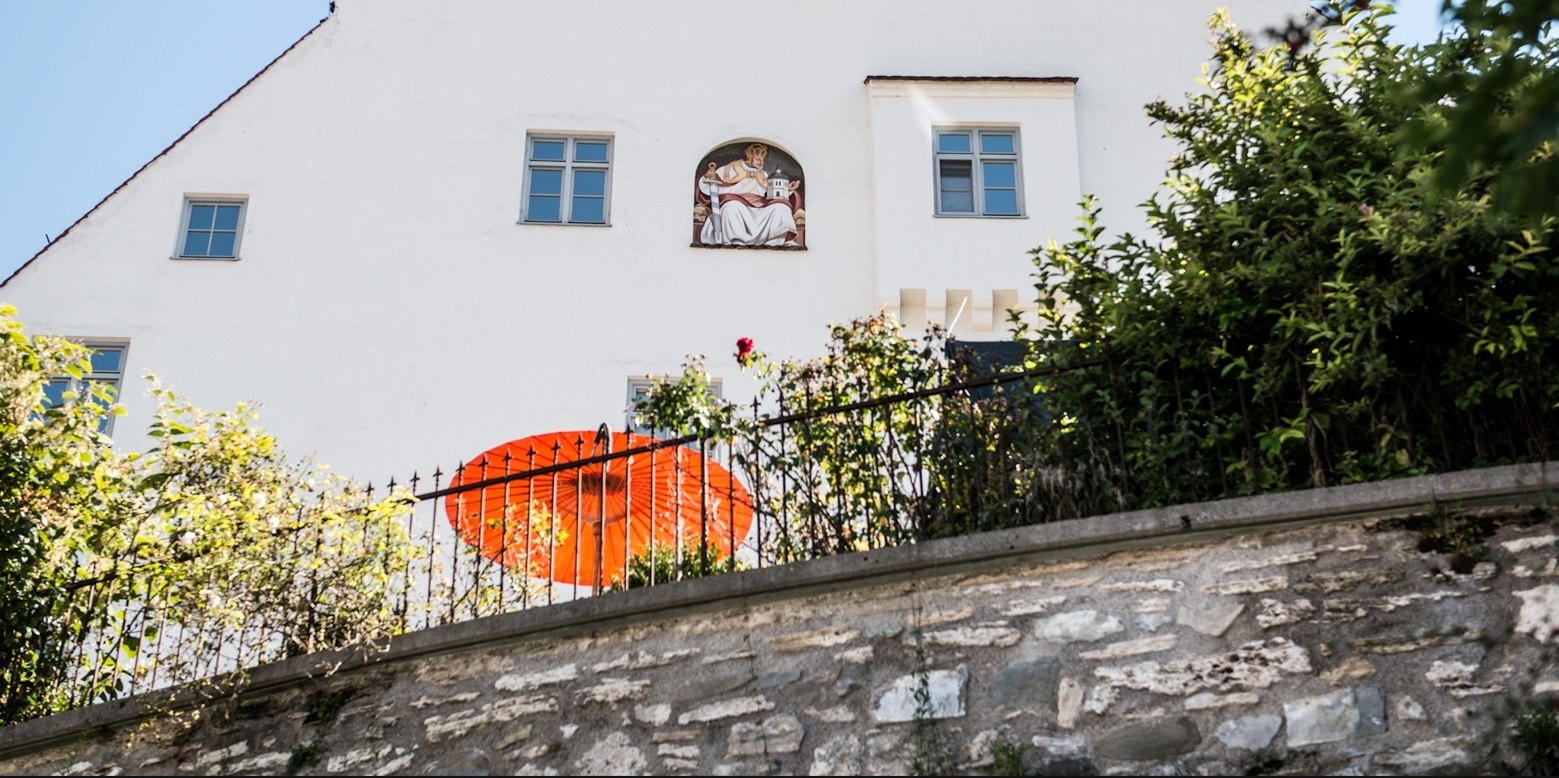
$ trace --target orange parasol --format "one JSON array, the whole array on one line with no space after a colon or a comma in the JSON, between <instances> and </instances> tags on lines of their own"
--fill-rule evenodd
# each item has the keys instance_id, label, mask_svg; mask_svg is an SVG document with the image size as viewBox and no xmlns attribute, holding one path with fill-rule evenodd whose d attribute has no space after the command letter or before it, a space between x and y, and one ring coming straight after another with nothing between
<instances>
[{"instance_id":1,"label":"orange parasol","mask_svg":"<svg viewBox=\"0 0 1559 778\"><path fill-rule=\"evenodd\" d=\"M660 547L695 546L706 530L711 557L727 558L746 535L753 521L752 501L746 489L726 468L679 445L575 468L566 464L604 454L604 437L593 431L565 431L526 437L494 447L463 465L449 482L449 488L562 465L558 470L446 495L445 512L461 538L491 560L539 579L590 586L622 579L627 559L647 552L652 541ZM611 451L618 452L659 442L655 437L625 433L610 433ZM605 528L603 577L597 579L597 559L602 547L603 492ZM701 497L707 498L707 526L701 522ZM703 471L707 465L707 491L701 494Z\"/></svg>"}]
</instances>

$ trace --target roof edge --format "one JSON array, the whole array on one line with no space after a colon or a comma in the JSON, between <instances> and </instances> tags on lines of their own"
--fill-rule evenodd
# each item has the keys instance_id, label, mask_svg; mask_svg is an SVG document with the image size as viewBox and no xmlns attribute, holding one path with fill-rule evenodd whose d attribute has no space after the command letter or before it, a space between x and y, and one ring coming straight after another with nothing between
<instances>
[{"instance_id":1,"label":"roof edge","mask_svg":"<svg viewBox=\"0 0 1559 778\"><path fill-rule=\"evenodd\" d=\"M1019 76L941 76L919 75L867 75L862 82L869 84L875 81L928 81L951 82L1017 82L1040 83L1077 83L1078 78L1074 76L1047 76L1041 77Z\"/></svg>"},{"instance_id":2,"label":"roof edge","mask_svg":"<svg viewBox=\"0 0 1559 778\"><path fill-rule=\"evenodd\" d=\"M195 130L301 44L333 17L327 16L322 18L311 28L193 124L172 142L140 167L69 226L51 240L40 250L0 281L1 289L61 240L111 198L127 186L152 164L170 152ZM330 8L334 12L334 2Z\"/></svg>"}]
</instances>

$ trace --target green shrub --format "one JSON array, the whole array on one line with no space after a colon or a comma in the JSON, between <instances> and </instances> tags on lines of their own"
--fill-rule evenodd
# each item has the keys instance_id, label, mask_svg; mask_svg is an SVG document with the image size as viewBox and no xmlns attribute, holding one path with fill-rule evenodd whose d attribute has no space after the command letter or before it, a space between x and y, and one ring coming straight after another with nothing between
<instances>
[{"instance_id":1,"label":"green shrub","mask_svg":"<svg viewBox=\"0 0 1559 778\"><path fill-rule=\"evenodd\" d=\"M9 306L0 306L0 691L0 725L146 688L154 676L159 686L198 680L235 669L240 655L248 665L326 648L374 645L405 625L395 608L409 563L420 552L409 542L403 517L410 506L402 493L376 500L315 463L291 460L255 423L256 411L245 403L228 412L203 412L174 392L152 385L158 408L150 426L151 450L132 453L119 452L99 429L103 414L118 412L111 393L98 386L64 392L60 403L44 403L44 385L59 375L81 381L88 368L88 350L57 338L28 337Z\"/></svg>"}]
</instances>

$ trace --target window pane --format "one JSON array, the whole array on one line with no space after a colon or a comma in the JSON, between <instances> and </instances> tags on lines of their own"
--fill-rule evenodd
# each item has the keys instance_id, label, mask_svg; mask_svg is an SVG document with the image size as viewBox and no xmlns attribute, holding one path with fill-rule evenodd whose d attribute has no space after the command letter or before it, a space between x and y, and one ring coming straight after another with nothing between
<instances>
[{"instance_id":1,"label":"window pane","mask_svg":"<svg viewBox=\"0 0 1559 778\"><path fill-rule=\"evenodd\" d=\"M122 351L118 349L104 349L93 352L90 359L92 373L118 373L121 368Z\"/></svg>"},{"instance_id":2,"label":"window pane","mask_svg":"<svg viewBox=\"0 0 1559 778\"><path fill-rule=\"evenodd\" d=\"M559 208L560 198L556 196L533 195L530 199L526 217L526 221L556 222L560 221Z\"/></svg>"},{"instance_id":3,"label":"window pane","mask_svg":"<svg viewBox=\"0 0 1559 778\"><path fill-rule=\"evenodd\" d=\"M581 195L602 196L605 192L605 183L606 175L605 171L595 170L575 170L574 175L574 194Z\"/></svg>"},{"instance_id":4,"label":"window pane","mask_svg":"<svg viewBox=\"0 0 1559 778\"><path fill-rule=\"evenodd\" d=\"M990 215L1018 215L1016 192L1012 190L985 190L985 214Z\"/></svg>"},{"instance_id":5,"label":"window pane","mask_svg":"<svg viewBox=\"0 0 1559 778\"><path fill-rule=\"evenodd\" d=\"M974 213L974 201L972 187L972 162L965 160L943 160L940 164L940 195L941 213Z\"/></svg>"},{"instance_id":6,"label":"window pane","mask_svg":"<svg viewBox=\"0 0 1559 778\"><path fill-rule=\"evenodd\" d=\"M971 192L942 192L942 205L941 212L946 213L973 213L973 197Z\"/></svg>"},{"instance_id":7,"label":"window pane","mask_svg":"<svg viewBox=\"0 0 1559 778\"><path fill-rule=\"evenodd\" d=\"M603 142L585 142L581 141L575 143L575 161L588 162L607 162L607 144Z\"/></svg>"},{"instance_id":8,"label":"window pane","mask_svg":"<svg viewBox=\"0 0 1559 778\"><path fill-rule=\"evenodd\" d=\"M548 141L538 140L533 142L532 158L537 160L558 161L565 161L565 141Z\"/></svg>"},{"instance_id":9,"label":"window pane","mask_svg":"<svg viewBox=\"0 0 1559 778\"><path fill-rule=\"evenodd\" d=\"M951 160L944 160L940 163L941 179L940 187L944 191L968 192L972 191L972 166L969 161Z\"/></svg>"},{"instance_id":10,"label":"window pane","mask_svg":"<svg viewBox=\"0 0 1559 778\"><path fill-rule=\"evenodd\" d=\"M211 234L209 256L220 257L235 257L235 243L236 233L226 232L220 232Z\"/></svg>"},{"instance_id":11,"label":"window pane","mask_svg":"<svg viewBox=\"0 0 1559 778\"><path fill-rule=\"evenodd\" d=\"M210 205L192 205L190 216L189 229L211 229L214 217L215 207Z\"/></svg>"},{"instance_id":12,"label":"window pane","mask_svg":"<svg viewBox=\"0 0 1559 778\"><path fill-rule=\"evenodd\" d=\"M43 405L46 409L58 406L63 403L63 394L68 388L70 383L69 379L53 379L44 384L44 392Z\"/></svg>"},{"instance_id":13,"label":"window pane","mask_svg":"<svg viewBox=\"0 0 1559 778\"><path fill-rule=\"evenodd\" d=\"M561 195L563 177L561 170L545 169L532 170L531 187L532 194L548 195Z\"/></svg>"},{"instance_id":14,"label":"window pane","mask_svg":"<svg viewBox=\"0 0 1559 778\"><path fill-rule=\"evenodd\" d=\"M1009 134L997 134L981 133L981 152L989 154L1014 154L1013 136Z\"/></svg>"},{"instance_id":15,"label":"window pane","mask_svg":"<svg viewBox=\"0 0 1559 778\"><path fill-rule=\"evenodd\" d=\"M216 207L216 215L215 228L221 230L235 230L237 229L240 206L236 205L224 205Z\"/></svg>"},{"instance_id":16,"label":"window pane","mask_svg":"<svg viewBox=\"0 0 1559 778\"><path fill-rule=\"evenodd\" d=\"M208 255L209 238L210 234L205 232L190 231L187 235L186 241L182 255L195 257Z\"/></svg>"},{"instance_id":17,"label":"window pane","mask_svg":"<svg viewBox=\"0 0 1559 778\"><path fill-rule=\"evenodd\" d=\"M983 162L982 164L985 186L995 188L1015 188L1015 165L1010 162Z\"/></svg>"},{"instance_id":18,"label":"window pane","mask_svg":"<svg viewBox=\"0 0 1559 778\"><path fill-rule=\"evenodd\" d=\"M599 223L604 223L604 199L595 197L574 197L573 201L570 220L574 222Z\"/></svg>"},{"instance_id":19,"label":"window pane","mask_svg":"<svg viewBox=\"0 0 1559 778\"><path fill-rule=\"evenodd\" d=\"M967 133L946 133L938 135L938 151L944 153L967 153L971 152L970 138Z\"/></svg>"}]
</instances>

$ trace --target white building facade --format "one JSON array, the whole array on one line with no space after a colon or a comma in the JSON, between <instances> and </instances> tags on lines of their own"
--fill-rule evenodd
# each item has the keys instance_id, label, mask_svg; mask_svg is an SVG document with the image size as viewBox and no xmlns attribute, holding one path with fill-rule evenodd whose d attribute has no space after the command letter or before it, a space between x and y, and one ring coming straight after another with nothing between
<instances>
[{"instance_id":1,"label":"white building facade","mask_svg":"<svg viewBox=\"0 0 1559 778\"><path fill-rule=\"evenodd\" d=\"M116 347L127 415L116 421L115 440L138 449L152 405L137 377L150 371L206 408L259 400L265 425L289 449L374 480L468 457L505 440L558 429L621 428L631 378L677 372L687 353L705 353L728 398L751 392L731 354L739 336L774 356L803 356L820 351L829 324L887 309L908 323L945 322L964 340L1003 338L1004 309L1032 304L1030 248L1070 237L1083 193L1099 195L1112 228L1141 229L1137 206L1155 190L1171 149L1142 107L1196 89L1214 3L1203 0L991 0L963 5L899 0L806 0L769 6L685 2L340 0L334 13L0 286L30 330ZM1249 0L1233 4L1235 20L1257 30L1305 9L1290 0Z\"/></svg>"}]
</instances>

